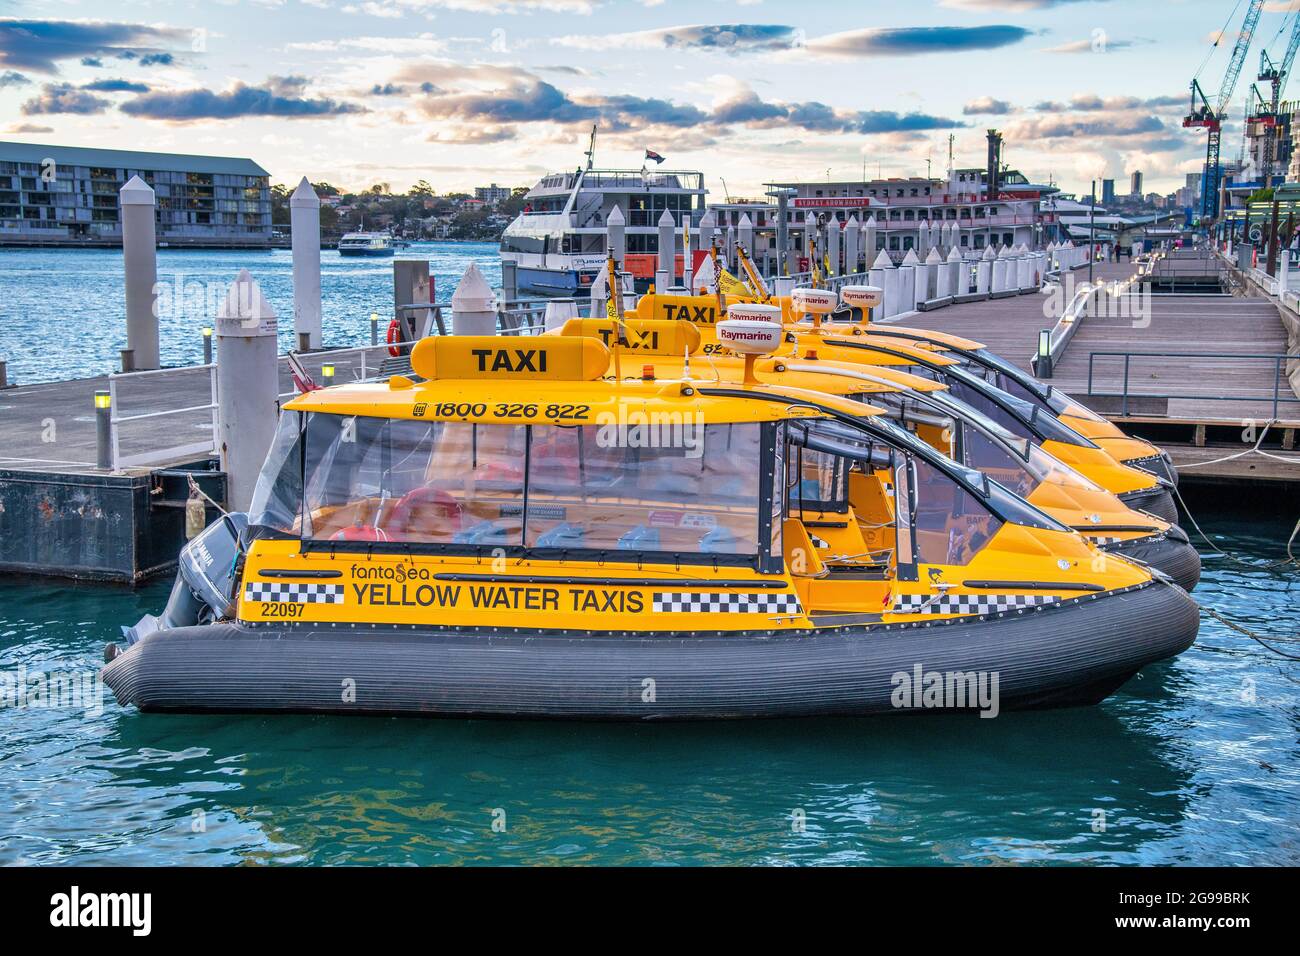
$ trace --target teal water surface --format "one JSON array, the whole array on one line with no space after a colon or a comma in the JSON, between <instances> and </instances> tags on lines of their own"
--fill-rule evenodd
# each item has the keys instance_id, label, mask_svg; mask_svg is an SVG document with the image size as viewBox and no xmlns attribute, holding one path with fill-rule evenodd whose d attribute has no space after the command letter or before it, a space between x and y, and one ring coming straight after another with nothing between
<instances>
[{"instance_id":1,"label":"teal water surface","mask_svg":"<svg viewBox=\"0 0 1300 956\"><path fill-rule=\"evenodd\" d=\"M646 726L372 718L143 715L108 699L97 717L76 709L0 709L0 864L478 864L1042 864L1300 864L1300 748L1297 741L1300 664L1276 657L1249 639L1205 617L1197 645L1175 660L1152 666L1099 707L983 718L953 716ZM0 583L0 672L93 670L118 625L161 607L166 581L137 591L8 581ZM1263 634L1296 639L1297 577L1209 559L1197 599ZM1220 512L1202 520L1220 547L1248 560L1277 559L1295 515L1245 520Z\"/></svg>"},{"instance_id":2,"label":"teal water surface","mask_svg":"<svg viewBox=\"0 0 1300 956\"><path fill-rule=\"evenodd\" d=\"M115 371L120 363L118 350L126 346L122 253L119 249L0 248L0 288L5 292L0 307L0 359L7 359L10 382L22 384L86 377ZM158 257L160 349L163 365L193 364L202 361L202 328L213 325L216 309L241 269L247 268L278 315L281 352L293 348L292 258L289 250L202 250L159 249ZM369 315L379 312L382 335L393 312L393 258L340 257L335 249L321 250L322 325L325 345L337 347L357 346L369 343ZM461 275L471 262L476 263L494 289L500 285L499 249L495 243L419 242L399 251L398 258L429 259L437 302L448 302Z\"/></svg>"}]
</instances>

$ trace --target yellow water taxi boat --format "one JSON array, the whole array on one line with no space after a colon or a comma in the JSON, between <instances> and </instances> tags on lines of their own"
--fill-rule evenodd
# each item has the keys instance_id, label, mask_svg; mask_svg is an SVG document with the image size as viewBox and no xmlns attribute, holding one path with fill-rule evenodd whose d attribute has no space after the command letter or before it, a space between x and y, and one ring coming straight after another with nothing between
<instances>
[{"instance_id":1,"label":"yellow water taxi boat","mask_svg":"<svg viewBox=\"0 0 1300 956\"><path fill-rule=\"evenodd\" d=\"M1108 553L978 471L954 462L868 404L846 396L758 380L758 354L780 343L784 331L764 321L727 320L718 338L749 357L740 381L666 379L588 336L433 338L414 347L411 376L309 391L287 404L248 516L225 516L187 546L168 609L128 630L125 647L110 646L102 678L121 702L151 711L316 712L615 719L684 719L890 713L932 704L900 689L936 682L941 706L982 711L1095 702L1152 662L1180 653L1194 641L1199 613L1185 591L1145 567Z\"/></svg>"},{"instance_id":2,"label":"yellow water taxi boat","mask_svg":"<svg viewBox=\"0 0 1300 956\"><path fill-rule=\"evenodd\" d=\"M810 348L757 361L752 369L758 381L831 393L868 402L951 458L984 473L1106 550L1149 564L1191 592L1199 582L1201 558L1180 528L1156 516L1131 509L1114 495L1026 439L1020 438L951 394L946 385L898 370L905 366L875 367L821 357L820 351ZM661 377L740 382L745 366L741 357L727 352L702 353L703 338L696 326L686 322L628 320L622 325L629 370L646 369ZM608 344L617 340L619 324L609 319L573 319L558 334L592 336Z\"/></svg>"},{"instance_id":3,"label":"yellow water taxi boat","mask_svg":"<svg viewBox=\"0 0 1300 956\"><path fill-rule=\"evenodd\" d=\"M836 294L816 289L796 289L793 295L772 301L780 309L790 352L812 348L823 358L880 366L909 366L909 372L943 383L957 397L1018 436L1041 447L1117 496L1133 509L1148 512L1173 524L1178 517L1168 481L1143 468L1124 464L1070 426L1053 411L1010 394L963 367L963 360L936 351L920 342L907 342L874 334L875 326L823 324L822 319L838 308ZM633 316L638 319L672 319L688 321L699 326L706 356L726 352L712 331L718 321L718 299L713 296L679 296L651 294L641 297ZM793 321L806 313L814 315L811 324ZM1138 453L1146 455L1145 445Z\"/></svg>"}]
</instances>

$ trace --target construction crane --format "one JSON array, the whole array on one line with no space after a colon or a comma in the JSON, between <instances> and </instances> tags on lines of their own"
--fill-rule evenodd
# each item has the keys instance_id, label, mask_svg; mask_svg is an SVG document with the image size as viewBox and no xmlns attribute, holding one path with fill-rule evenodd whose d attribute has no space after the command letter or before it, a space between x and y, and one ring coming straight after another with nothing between
<instances>
[{"instance_id":1,"label":"construction crane","mask_svg":"<svg viewBox=\"0 0 1300 956\"><path fill-rule=\"evenodd\" d=\"M1184 119L1183 127L1203 127L1207 129L1207 155L1202 190L1201 215L1204 224L1217 219L1219 211L1220 152L1222 125L1238 80L1262 10L1263 0L1251 0L1233 48L1229 63L1220 86L1216 103L1212 107L1195 77L1191 84L1191 97L1189 113Z\"/></svg>"},{"instance_id":2,"label":"construction crane","mask_svg":"<svg viewBox=\"0 0 1300 956\"><path fill-rule=\"evenodd\" d=\"M1280 65L1274 64L1265 48L1260 50L1260 66L1257 80L1269 82L1271 89L1271 93L1267 115L1272 121L1264 123L1267 127L1264 151L1263 174L1265 187L1271 185L1274 163L1276 159L1277 123L1282 93L1298 48L1300 48L1300 16L1296 16L1288 45Z\"/></svg>"}]
</instances>

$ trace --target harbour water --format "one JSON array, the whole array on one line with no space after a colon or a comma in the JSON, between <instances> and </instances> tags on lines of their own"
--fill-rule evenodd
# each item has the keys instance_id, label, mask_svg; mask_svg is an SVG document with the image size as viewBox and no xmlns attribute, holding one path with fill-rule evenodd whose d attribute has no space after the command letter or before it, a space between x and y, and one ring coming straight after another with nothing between
<instances>
[{"instance_id":1,"label":"harbour water","mask_svg":"<svg viewBox=\"0 0 1300 956\"><path fill-rule=\"evenodd\" d=\"M1150 667L1100 707L1002 715L992 720L956 716L652 726L302 717L143 715L107 700L98 716L75 709L0 709L0 864L476 863L723 864L1300 864L1300 707L1295 693L1300 667L1207 617L1196 645L1177 659ZM136 590L0 580L0 673L92 670L120 624L162 606L169 582ZM1236 565L1204 549L1206 572L1195 597L1295 654L1297 574ZM1217 546L1259 566L1279 558L1296 514L1284 501L1275 513L1227 511L1221 493L1188 497Z\"/></svg>"},{"instance_id":2,"label":"harbour water","mask_svg":"<svg viewBox=\"0 0 1300 956\"><path fill-rule=\"evenodd\" d=\"M120 367L119 349L126 347L122 251L113 249L0 248L0 287L5 293L0 306L0 359L7 359L9 380L19 385L104 374ZM159 307L161 360L167 366L202 362L202 328L213 324L215 309L242 268L248 269L279 316L280 351L293 349L292 262L290 250L187 250L162 248L158 252ZM379 312L381 336L393 312L392 258L343 258L334 249L321 249L322 320L325 345L339 347L369 344L369 314ZM437 301L447 303L469 262L476 262L493 288L501 285L497 244L429 242L399 250L398 258L429 259Z\"/></svg>"}]
</instances>

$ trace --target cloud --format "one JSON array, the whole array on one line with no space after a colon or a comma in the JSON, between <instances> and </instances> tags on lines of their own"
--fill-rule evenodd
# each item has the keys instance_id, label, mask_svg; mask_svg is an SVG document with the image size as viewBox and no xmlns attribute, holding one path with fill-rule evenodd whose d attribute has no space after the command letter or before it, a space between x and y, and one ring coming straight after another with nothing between
<instances>
[{"instance_id":1,"label":"cloud","mask_svg":"<svg viewBox=\"0 0 1300 956\"><path fill-rule=\"evenodd\" d=\"M983 96L966 103L962 108L963 115L1005 115L1015 112L1016 108L1006 101L987 96Z\"/></svg>"},{"instance_id":2,"label":"cloud","mask_svg":"<svg viewBox=\"0 0 1300 956\"><path fill-rule=\"evenodd\" d=\"M141 63L171 61L171 54L161 51L161 47L190 39L190 31L177 28L104 21L25 20L2 18L0 22L0 65L53 74L58 72L58 61L70 59L93 59L102 55L129 58L139 57Z\"/></svg>"},{"instance_id":3,"label":"cloud","mask_svg":"<svg viewBox=\"0 0 1300 956\"><path fill-rule=\"evenodd\" d=\"M419 108L431 119L498 125L550 122L559 124L599 122L606 132L615 133L656 126L684 130L700 127L746 126L752 128L795 127L807 131L870 134L886 132L948 129L963 126L960 122L926 114L889 111L841 111L816 101L786 103L766 101L750 90L743 90L709 110L660 98L629 95L596 95L572 96L549 83L517 70L504 87L464 92L437 92L419 101Z\"/></svg>"},{"instance_id":4,"label":"cloud","mask_svg":"<svg viewBox=\"0 0 1300 956\"><path fill-rule=\"evenodd\" d=\"M1124 111L1142 109L1156 109L1187 106L1187 96L1159 96L1144 98L1125 96L1102 97L1095 94L1076 94L1066 103L1055 101L1042 101L1034 105L1033 110L1041 112L1065 112L1070 111L1081 112Z\"/></svg>"},{"instance_id":5,"label":"cloud","mask_svg":"<svg viewBox=\"0 0 1300 956\"><path fill-rule=\"evenodd\" d=\"M1169 132L1158 116L1121 113L1102 116L1046 116L1029 118L1014 124L1006 129L1007 139L1030 141L1082 137L1112 137L1147 136Z\"/></svg>"},{"instance_id":6,"label":"cloud","mask_svg":"<svg viewBox=\"0 0 1300 956\"><path fill-rule=\"evenodd\" d=\"M224 92L197 89L153 92L138 96L122 104L121 111L132 116L176 122L184 122L201 119L230 119L254 116L274 116L286 118L317 118L365 111L359 105L326 98L310 98L302 95L307 80L301 77L271 77L261 86L250 86L241 82Z\"/></svg>"},{"instance_id":7,"label":"cloud","mask_svg":"<svg viewBox=\"0 0 1300 956\"><path fill-rule=\"evenodd\" d=\"M940 0L940 6L952 8L981 11L990 10L998 10L1016 12L1026 12L1049 9L1074 3L1091 2L1091 0Z\"/></svg>"},{"instance_id":8,"label":"cloud","mask_svg":"<svg viewBox=\"0 0 1300 956\"><path fill-rule=\"evenodd\" d=\"M147 93L150 88L147 84L121 79L103 79L84 84L79 88L86 91L103 92L118 92Z\"/></svg>"},{"instance_id":9,"label":"cloud","mask_svg":"<svg viewBox=\"0 0 1300 956\"><path fill-rule=\"evenodd\" d=\"M112 104L108 101L65 83L43 85L40 95L22 104L22 112L26 115L55 114L69 114L90 115L102 113Z\"/></svg>"},{"instance_id":10,"label":"cloud","mask_svg":"<svg viewBox=\"0 0 1300 956\"><path fill-rule=\"evenodd\" d=\"M1015 44L1032 35L1034 31L1015 25L985 25L970 27L940 26L933 27L869 28L833 34L808 40L806 49L818 55L838 57L901 56L994 49Z\"/></svg>"},{"instance_id":11,"label":"cloud","mask_svg":"<svg viewBox=\"0 0 1300 956\"><path fill-rule=\"evenodd\" d=\"M365 13L373 16L389 18L399 18L411 13L425 13L432 8L492 15L513 15L537 13L591 14L599 4L599 0L369 0L358 7L354 5L342 8L346 13Z\"/></svg>"},{"instance_id":12,"label":"cloud","mask_svg":"<svg viewBox=\"0 0 1300 956\"><path fill-rule=\"evenodd\" d=\"M0 89L25 85L30 85L32 82L28 77L21 73L14 71L6 71L0 74Z\"/></svg>"},{"instance_id":13,"label":"cloud","mask_svg":"<svg viewBox=\"0 0 1300 956\"><path fill-rule=\"evenodd\" d=\"M1102 31L1098 36L1069 42L1052 47L1044 48L1041 52L1061 54L1106 53L1131 48L1138 45L1152 42L1144 39L1134 40L1124 40L1110 39Z\"/></svg>"},{"instance_id":14,"label":"cloud","mask_svg":"<svg viewBox=\"0 0 1300 956\"><path fill-rule=\"evenodd\" d=\"M550 42L556 45L592 50L619 48L698 50L736 54L790 49L795 46L800 34L793 26L770 24L706 24L677 26L658 29L618 34L572 35L553 38Z\"/></svg>"},{"instance_id":15,"label":"cloud","mask_svg":"<svg viewBox=\"0 0 1300 956\"><path fill-rule=\"evenodd\" d=\"M351 50L369 52L403 54L429 54L439 52L446 48L447 42L430 33L422 33L415 36L396 37L376 36L365 36L292 43L286 44L286 49L319 52L342 52Z\"/></svg>"},{"instance_id":16,"label":"cloud","mask_svg":"<svg viewBox=\"0 0 1300 956\"><path fill-rule=\"evenodd\" d=\"M51 133L54 131L52 127L27 123L12 124L3 130L7 134L40 134Z\"/></svg>"}]
</instances>

